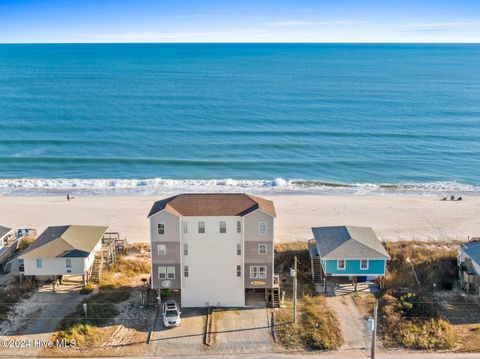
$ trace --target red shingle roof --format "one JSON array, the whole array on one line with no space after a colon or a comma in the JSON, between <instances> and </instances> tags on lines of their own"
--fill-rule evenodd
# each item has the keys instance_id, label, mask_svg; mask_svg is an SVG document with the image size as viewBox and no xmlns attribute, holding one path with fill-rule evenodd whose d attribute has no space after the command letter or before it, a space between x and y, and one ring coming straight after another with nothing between
<instances>
[{"instance_id":1,"label":"red shingle roof","mask_svg":"<svg viewBox=\"0 0 480 359\"><path fill-rule=\"evenodd\" d=\"M147 217L149 217L164 209L173 214L179 216L242 216L259 209L275 217L276 215L273 202L262 198L246 194L231 193L231 194L222 193L220 194L182 194L174 196L155 202Z\"/></svg>"}]
</instances>

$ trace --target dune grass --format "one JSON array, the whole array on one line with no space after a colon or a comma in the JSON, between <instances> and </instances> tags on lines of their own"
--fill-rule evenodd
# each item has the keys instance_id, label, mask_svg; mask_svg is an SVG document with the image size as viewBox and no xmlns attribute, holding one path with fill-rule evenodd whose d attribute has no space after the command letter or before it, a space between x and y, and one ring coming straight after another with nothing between
<instances>
[{"instance_id":1,"label":"dune grass","mask_svg":"<svg viewBox=\"0 0 480 359\"><path fill-rule=\"evenodd\" d=\"M300 348L308 350L332 350L337 349L342 345L343 341L339 322L334 312L328 305L324 296L306 296L299 300L298 315L298 322L293 324L292 302L287 303L286 307L280 309L276 314L276 333L279 340L282 345L287 348Z\"/></svg>"},{"instance_id":2,"label":"dune grass","mask_svg":"<svg viewBox=\"0 0 480 359\"><path fill-rule=\"evenodd\" d=\"M74 339L78 347L91 347L96 343L95 339L99 337L101 332L101 327L107 325L113 318L119 314L116 308L115 304L122 302L128 299L130 295L130 288L117 288L105 290L85 300L78 306L76 310L61 321L56 339L64 339L68 341ZM83 304L87 304L87 315L85 316Z\"/></svg>"}]
</instances>

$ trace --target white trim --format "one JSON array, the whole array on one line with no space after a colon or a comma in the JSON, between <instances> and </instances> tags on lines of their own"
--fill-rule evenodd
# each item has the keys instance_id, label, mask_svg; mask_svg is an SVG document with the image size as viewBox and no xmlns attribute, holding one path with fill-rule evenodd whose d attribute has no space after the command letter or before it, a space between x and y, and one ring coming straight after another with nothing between
<instances>
[{"instance_id":1,"label":"white trim","mask_svg":"<svg viewBox=\"0 0 480 359\"><path fill-rule=\"evenodd\" d=\"M158 223L157 224L157 235L162 236L166 234L166 227L164 222L160 222ZM159 233L160 229L160 226L163 226L163 233Z\"/></svg>"},{"instance_id":2,"label":"white trim","mask_svg":"<svg viewBox=\"0 0 480 359\"><path fill-rule=\"evenodd\" d=\"M197 234L206 234L206 222L204 221L198 221L197 224ZM200 231L201 227L200 224L203 223L203 232Z\"/></svg>"},{"instance_id":3,"label":"white trim","mask_svg":"<svg viewBox=\"0 0 480 359\"><path fill-rule=\"evenodd\" d=\"M272 215L273 214L268 213L265 211L261 209L257 209L253 211L246 214L240 217L245 217L250 215L258 211L263 213L275 219L277 217Z\"/></svg>"},{"instance_id":4,"label":"white trim","mask_svg":"<svg viewBox=\"0 0 480 359\"><path fill-rule=\"evenodd\" d=\"M369 268L369 261L371 260L367 259L361 259L360 262L360 270L368 270ZM362 262L365 261L366 261L366 268L363 268L362 266Z\"/></svg>"},{"instance_id":5,"label":"white trim","mask_svg":"<svg viewBox=\"0 0 480 359\"><path fill-rule=\"evenodd\" d=\"M344 259L341 259L337 260L336 265L337 263L337 270L346 270L346 260ZM340 267L340 261L343 261L343 267Z\"/></svg>"},{"instance_id":6,"label":"white trim","mask_svg":"<svg viewBox=\"0 0 480 359\"><path fill-rule=\"evenodd\" d=\"M344 273L346 274L340 273L342 274L334 273L328 273L327 277L340 276L344 277L359 276L369 277L372 276L383 276L386 274L384 273L373 273L375 274L367 273Z\"/></svg>"},{"instance_id":7,"label":"white trim","mask_svg":"<svg viewBox=\"0 0 480 359\"><path fill-rule=\"evenodd\" d=\"M386 258L349 258L336 258L320 257L323 260L342 260L340 259L349 260L366 260L364 259L371 260L383 260L385 261L390 259Z\"/></svg>"},{"instance_id":8,"label":"white trim","mask_svg":"<svg viewBox=\"0 0 480 359\"><path fill-rule=\"evenodd\" d=\"M259 221L258 224L258 234L264 236L268 235L268 222L264 221ZM263 233L262 234L261 227L263 223L265 226L265 232Z\"/></svg>"},{"instance_id":9,"label":"white trim","mask_svg":"<svg viewBox=\"0 0 480 359\"><path fill-rule=\"evenodd\" d=\"M268 277L267 272L267 266L259 266L258 269L259 267L258 274L258 279L266 279ZM264 269L263 274L262 276L261 272L261 269Z\"/></svg>"},{"instance_id":10,"label":"white trim","mask_svg":"<svg viewBox=\"0 0 480 359\"><path fill-rule=\"evenodd\" d=\"M226 234L227 232L227 222L225 221L219 221L219 233L222 234ZM224 224L223 228L222 225L222 224ZM222 230L222 229L224 229L223 233Z\"/></svg>"},{"instance_id":11,"label":"white trim","mask_svg":"<svg viewBox=\"0 0 480 359\"><path fill-rule=\"evenodd\" d=\"M166 244L163 244L157 243L157 256L165 256L167 255ZM160 253L160 247L163 247L162 252L163 250L163 254Z\"/></svg>"},{"instance_id":12,"label":"white trim","mask_svg":"<svg viewBox=\"0 0 480 359\"><path fill-rule=\"evenodd\" d=\"M258 255L267 255L268 253L268 244L264 243L259 243L258 246ZM265 249L263 253L262 254L261 247L264 247Z\"/></svg>"},{"instance_id":13,"label":"white trim","mask_svg":"<svg viewBox=\"0 0 480 359\"><path fill-rule=\"evenodd\" d=\"M165 208L163 209L158 211L152 214L147 217L149 219L157 214L165 211L166 212L178 218L184 217L175 213L173 213Z\"/></svg>"}]
</instances>

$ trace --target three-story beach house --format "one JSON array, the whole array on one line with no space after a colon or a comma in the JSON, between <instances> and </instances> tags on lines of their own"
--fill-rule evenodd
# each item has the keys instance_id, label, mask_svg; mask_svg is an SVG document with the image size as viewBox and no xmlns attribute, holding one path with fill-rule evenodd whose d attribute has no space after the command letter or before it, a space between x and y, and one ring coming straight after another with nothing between
<instances>
[{"instance_id":1,"label":"three-story beach house","mask_svg":"<svg viewBox=\"0 0 480 359\"><path fill-rule=\"evenodd\" d=\"M274 284L274 229L275 209L272 201L246 194L181 194L155 202L149 214L151 235L152 278L151 287L157 290L167 289L180 291L181 307L204 307L208 306L237 307L245 306L246 291L263 291L267 302Z\"/></svg>"}]
</instances>

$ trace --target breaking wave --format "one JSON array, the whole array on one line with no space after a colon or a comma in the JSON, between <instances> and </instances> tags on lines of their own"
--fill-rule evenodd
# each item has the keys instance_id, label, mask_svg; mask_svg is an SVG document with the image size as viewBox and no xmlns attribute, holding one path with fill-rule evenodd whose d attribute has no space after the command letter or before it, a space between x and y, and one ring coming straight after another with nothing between
<instances>
[{"instance_id":1,"label":"breaking wave","mask_svg":"<svg viewBox=\"0 0 480 359\"><path fill-rule=\"evenodd\" d=\"M50 195L72 193L87 195L152 195L169 194L183 192L245 192L262 194L277 193L345 194L361 195L374 194L408 194L443 195L458 194L480 195L480 185L474 185L451 181L423 183L388 184L360 183L340 183L311 180L294 179L290 180L280 178L260 180L214 179L207 180L154 178L152 179L0 179L0 195Z\"/></svg>"}]
</instances>

